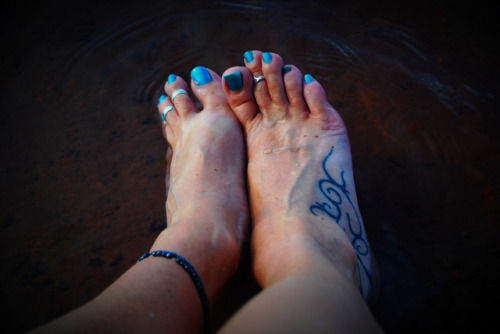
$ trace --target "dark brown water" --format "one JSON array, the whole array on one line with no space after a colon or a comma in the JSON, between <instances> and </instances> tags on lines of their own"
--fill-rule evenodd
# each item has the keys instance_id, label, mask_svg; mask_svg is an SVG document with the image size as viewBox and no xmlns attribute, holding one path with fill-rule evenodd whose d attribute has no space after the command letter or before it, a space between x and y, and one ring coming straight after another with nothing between
<instances>
[{"instance_id":1,"label":"dark brown water","mask_svg":"<svg viewBox=\"0 0 500 334\"><path fill-rule=\"evenodd\" d=\"M381 269L382 291L373 312L388 333L481 332L494 320L500 280L496 267L500 253L498 216L499 102L498 71L493 2L409 1L204 1L49 1L35 5L15 4L2 8L0 37L2 41L0 106L1 114L1 194L0 231L1 258L0 332L18 332L32 328L89 301L134 263L165 225L164 155L167 146L162 137L155 105L169 72L186 77L193 66L204 65L220 72L231 65L242 64L244 51L255 49L276 52L320 81L347 124L351 140L359 200L369 236ZM233 283L240 296L217 311L222 320L226 311L257 291L245 272Z\"/></svg>"}]
</instances>

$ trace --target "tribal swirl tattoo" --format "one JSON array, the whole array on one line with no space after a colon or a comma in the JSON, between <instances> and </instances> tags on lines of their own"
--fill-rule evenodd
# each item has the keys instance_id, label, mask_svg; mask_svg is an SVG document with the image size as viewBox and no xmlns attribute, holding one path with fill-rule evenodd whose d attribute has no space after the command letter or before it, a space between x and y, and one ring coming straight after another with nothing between
<instances>
[{"instance_id":1,"label":"tribal swirl tattoo","mask_svg":"<svg viewBox=\"0 0 500 334\"><path fill-rule=\"evenodd\" d=\"M322 166L325 176L318 181L318 188L324 196L323 201L316 201L310 208L310 212L316 216L323 214L334 220L344 231L349 238L357 254L357 263L360 280L359 288L365 300L369 301L373 298L372 276L370 270L371 258L368 244L359 213L353 203L344 178L344 171L340 171L340 182L333 178L327 169L327 161L333 155L334 148L333 145L330 151L323 160ZM348 203L347 207L344 204L345 213L342 208L342 203Z\"/></svg>"}]
</instances>

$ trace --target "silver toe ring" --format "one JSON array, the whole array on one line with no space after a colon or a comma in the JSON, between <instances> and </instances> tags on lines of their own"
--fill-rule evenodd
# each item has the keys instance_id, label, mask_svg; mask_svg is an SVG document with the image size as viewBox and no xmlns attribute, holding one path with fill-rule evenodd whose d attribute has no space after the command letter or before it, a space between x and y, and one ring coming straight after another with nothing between
<instances>
[{"instance_id":1,"label":"silver toe ring","mask_svg":"<svg viewBox=\"0 0 500 334\"><path fill-rule=\"evenodd\" d=\"M258 76L260 77L253 76L254 82L254 84L256 84L261 81L266 79L263 77L265 76Z\"/></svg>"},{"instance_id":2,"label":"silver toe ring","mask_svg":"<svg viewBox=\"0 0 500 334\"><path fill-rule=\"evenodd\" d=\"M174 91L171 96L171 101L173 102L175 98L176 97L180 94L187 94L187 91L183 89L178 89Z\"/></svg>"},{"instance_id":3,"label":"silver toe ring","mask_svg":"<svg viewBox=\"0 0 500 334\"><path fill-rule=\"evenodd\" d=\"M166 117L169 111L173 110L173 106L169 106L171 105L167 106L162 110L162 111L160 116L162 121L162 122L166 123Z\"/></svg>"}]
</instances>

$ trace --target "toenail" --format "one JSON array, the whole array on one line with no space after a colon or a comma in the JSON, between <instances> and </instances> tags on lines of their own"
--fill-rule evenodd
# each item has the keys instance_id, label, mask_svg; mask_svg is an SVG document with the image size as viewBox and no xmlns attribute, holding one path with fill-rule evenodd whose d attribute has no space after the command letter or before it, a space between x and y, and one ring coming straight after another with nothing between
<instances>
[{"instance_id":1,"label":"toenail","mask_svg":"<svg viewBox=\"0 0 500 334\"><path fill-rule=\"evenodd\" d=\"M205 67L201 66L196 66L191 72L191 77L197 86L201 86L206 84L212 81L212 78L208 71Z\"/></svg>"},{"instance_id":2,"label":"toenail","mask_svg":"<svg viewBox=\"0 0 500 334\"><path fill-rule=\"evenodd\" d=\"M247 63L251 63L252 62L254 58L253 56L253 52L252 51L248 51L244 53L244 57Z\"/></svg>"},{"instance_id":3,"label":"toenail","mask_svg":"<svg viewBox=\"0 0 500 334\"><path fill-rule=\"evenodd\" d=\"M170 74L168 78L168 84L172 84L176 79L176 75L174 74Z\"/></svg>"},{"instance_id":4,"label":"toenail","mask_svg":"<svg viewBox=\"0 0 500 334\"><path fill-rule=\"evenodd\" d=\"M313 80L312 76L310 74L306 74L304 77L305 84L308 84L312 82Z\"/></svg>"},{"instance_id":5,"label":"toenail","mask_svg":"<svg viewBox=\"0 0 500 334\"><path fill-rule=\"evenodd\" d=\"M158 100L158 105L162 103L166 98L166 96L165 95L161 95Z\"/></svg>"},{"instance_id":6,"label":"toenail","mask_svg":"<svg viewBox=\"0 0 500 334\"><path fill-rule=\"evenodd\" d=\"M285 66L283 66L282 70L282 74L285 74L291 71L291 66L287 65Z\"/></svg>"},{"instance_id":7,"label":"toenail","mask_svg":"<svg viewBox=\"0 0 500 334\"><path fill-rule=\"evenodd\" d=\"M262 54L262 58L265 64L266 63L270 63L272 59L272 57L270 53L268 52Z\"/></svg>"},{"instance_id":8,"label":"toenail","mask_svg":"<svg viewBox=\"0 0 500 334\"><path fill-rule=\"evenodd\" d=\"M238 91L242 89L243 87L243 81L242 77L241 72L234 72L234 73L224 76L224 79L228 87L231 91Z\"/></svg>"}]
</instances>

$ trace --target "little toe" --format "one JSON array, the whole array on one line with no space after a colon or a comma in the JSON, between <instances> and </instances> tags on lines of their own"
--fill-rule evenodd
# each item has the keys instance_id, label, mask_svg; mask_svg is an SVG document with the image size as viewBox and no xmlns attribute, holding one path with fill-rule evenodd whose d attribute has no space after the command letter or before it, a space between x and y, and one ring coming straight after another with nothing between
<instances>
[{"instance_id":1,"label":"little toe","mask_svg":"<svg viewBox=\"0 0 500 334\"><path fill-rule=\"evenodd\" d=\"M192 113L199 112L195 105L188 92L188 84L180 77L172 74L169 75L167 83L165 85L165 90L170 97L171 101L173 105L177 111L179 117L184 118Z\"/></svg>"},{"instance_id":2,"label":"little toe","mask_svg":"<svg viewBox=\"0 0 500 334\"><path fill-rule=\"evenodd\" d=\"M320 83L315 80L309 73L304 76L304 84L303 93L304 97L312 116L320 119L329 122L333 128L343 129L344 125L342 120L340 116L334 108L329 104L324 90Z\"/></svg>"},{"instance_id":3,"label":"little toe","mask_svg":"<svg viewBox=\"0 0 500 334\"><path fill-rule=\"evenodd\" d=\"M224 81L223 88L232 110L245 129L248 129L248 127L259 111L259 109L254 97L253 88L253 76L247 68L243 67L233 67L226 70L223 75Z\"/></svg>"},{"instance_id":4,"label":"little toe","mask_svg":"<svg viewBox=\"0 0 500 334\"><path fill-rule=\"evenodd\" d=\"M303 86L302 73L296 66L292 65L287 65L283 67L283 80L288 100L290 104L290 115L295 116L302 117L309 114L309 109L308 111L307 105L304 99L303 90Z\"/></svg>"},{"instance_id":5,"label":"little toe","mask_svg":"<svg viewBox=\"0 0 500 334\"><path fill-rule=\"evenodd\" d=\"M219 75L215 72L202 66L196 66L191 72L191 86L193 93L203 106L203 110L208 110L216 112L216 111L226 113L230 112L229 104L222 88L222 80Z\"/></svg>"}]
</instances>

